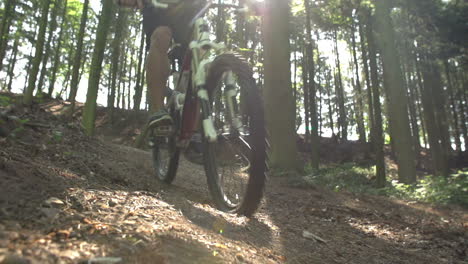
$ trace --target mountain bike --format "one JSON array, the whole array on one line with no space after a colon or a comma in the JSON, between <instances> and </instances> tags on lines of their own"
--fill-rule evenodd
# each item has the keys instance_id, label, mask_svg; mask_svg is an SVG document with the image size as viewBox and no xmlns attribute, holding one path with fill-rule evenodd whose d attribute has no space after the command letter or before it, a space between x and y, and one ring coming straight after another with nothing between
<instances>
[{"instance_id":1,"label":"mountain bike","mask_svg":"<svg viewBox=\"0 0 468 264\"><path fill-rule=\"evenodd\" d=\"M161 136L153 130L150 135L154 165L158 179L168 184L172 183L176 175L181 152L188 147L192 136L200 126L202 136L203 162L210 193L217 208L223 211L250 216L256 211L262 199L266 178L266 135L263 104L260 92L253 77L253 72L248 63L237 54L229 51L223 43L214 42L209 29L209 24L204 15L212 8L227 8L240 11L242 7L226 4L214 4L208 1L206 5L193 19L191 25L193 30L190 44L186 51L180 67L172 75L175 89L166 100L166 108L174 120L171 132ZM167 9L170 5L152 0L153 6Z\"/></svg>"}]
</instances>

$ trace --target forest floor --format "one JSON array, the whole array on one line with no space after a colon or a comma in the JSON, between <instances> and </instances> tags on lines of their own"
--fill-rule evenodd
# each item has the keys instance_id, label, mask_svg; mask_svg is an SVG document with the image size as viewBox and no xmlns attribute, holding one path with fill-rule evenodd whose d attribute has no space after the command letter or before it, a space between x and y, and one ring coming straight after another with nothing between
<instances>
[{"instance_id":1,"label":"forest floor","mask_svg":"<svg viewBox=\"0 0 468 264\"><path fill-rule=\"evenodd\" d=\"M63 121L64 104L56 100L29 108L15 107L0 107L0 111L19 118L15 121L3 121L3 132L9 130L9 137L0 137L0 263L468 263L468 211L457 206L440 206L374 196L330 191L318 186L303 188L292 187L287 177L269 177L264 201L258 212L251 219L221 212L214 208L207 189L203 168L183 160L176 179L172 186L162 184L155 179L149 152L116 143L122 141L122 137L113 137L98 125L99 138L89 138L83 134L77 122ZM135 137L129 129L128 138Z\"/></svg>"}]
</instances>

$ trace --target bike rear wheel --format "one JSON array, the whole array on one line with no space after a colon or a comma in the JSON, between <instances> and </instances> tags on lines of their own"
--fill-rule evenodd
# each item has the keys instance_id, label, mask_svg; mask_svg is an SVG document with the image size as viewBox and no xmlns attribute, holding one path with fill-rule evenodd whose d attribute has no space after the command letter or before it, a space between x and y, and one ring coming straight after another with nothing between
<instances>
[{"instance_id":1,"label":"bike rear wheel","mask_svg":"<svg viewBox=\"0 0 468 264\"><path fill-rule=\"evenodd\" d=\"M210 142L204 135L204 164L209 188L216 206L223 211L238 213L243 215L250 216L256 211L262 199L266 178L266 153L265 126L263 105L259 91L252 76L252 72L248 64L235 54L224 54L217 57L213 62L208 73L207 86L210 96L209 102L202 102L203 119L212 118L217 134L217 142ZM230 82L226 79L231 75ZM234 85L231 81L236 80Z\"/></svg>"}]
</instances>

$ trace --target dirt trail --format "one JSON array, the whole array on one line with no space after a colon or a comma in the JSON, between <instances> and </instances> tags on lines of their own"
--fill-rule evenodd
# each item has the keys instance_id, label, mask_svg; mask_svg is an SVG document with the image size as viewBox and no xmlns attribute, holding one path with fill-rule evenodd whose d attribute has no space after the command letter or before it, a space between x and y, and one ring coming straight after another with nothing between
<instances>
[{"instance_id":1,"label":"dirt trail","mask_svg":"<svg viewBox=\"0 0 468 264\"><path fill-rule=\"evenodd\" d=\"M48 104L32 111L15 110L14 114L49 126L27 126L14 138L0 138L0 263L114 263L119 260L123 263L466 263L468 259L468 216L466 211L459 208L440 207L370 196L331 192L318 187L303 189L288 187L287 178L271 178L268 183L264 203L254 218L250 219L220 212L212 207L202 167L183 160L175 182L170 186L160 184L154 177L148 152L108 142L85 137L76 124L62 121L59 116L60 104Z\"/></svg>"}]
</instances>

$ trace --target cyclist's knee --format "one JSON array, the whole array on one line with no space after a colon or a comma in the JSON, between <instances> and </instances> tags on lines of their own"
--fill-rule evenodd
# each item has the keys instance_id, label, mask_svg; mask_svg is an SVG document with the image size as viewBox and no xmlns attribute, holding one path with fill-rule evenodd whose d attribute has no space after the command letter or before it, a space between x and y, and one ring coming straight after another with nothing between
<instances>
[{"instance_id":1,"label":"cyclist's knee","mask_svg":"<svg viewBox=\"0 0 468 264\"><path fill-rule=\"evenodd\" d=\"M166 26L160 26L154 30L151 36L151 47L157 48L159 51L163 52L167 52L169 48L172 36L172 32L170 28Z\"/></svg>"}]
</instances>

